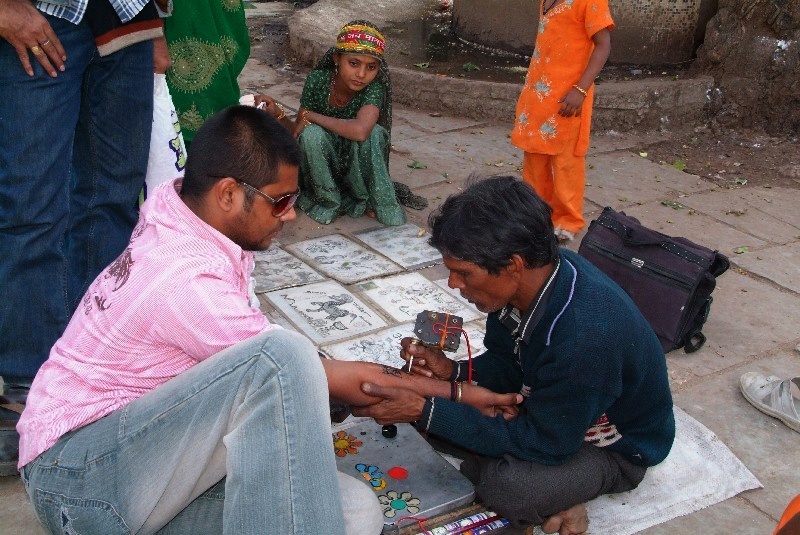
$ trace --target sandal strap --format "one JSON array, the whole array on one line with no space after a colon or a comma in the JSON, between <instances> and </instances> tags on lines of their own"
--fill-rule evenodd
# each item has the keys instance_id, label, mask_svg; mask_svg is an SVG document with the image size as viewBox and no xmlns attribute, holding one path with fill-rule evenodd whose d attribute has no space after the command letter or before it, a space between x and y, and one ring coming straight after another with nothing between
<instances>
[{"instance_id":1,"label":"sandal strap","mask_svg":"<svg viewBox=\"0 0 800 535\"><path fill-rule=\"evenodd\" d=\"M800 388L800 377L794 377L796 378L786 379L780 382L778 386L772 390L768 404L775 410L792 417L797 420L800 420L800 415L797 408L798 404L791 392L792 382Z\"/></svg>"}]
</instances>

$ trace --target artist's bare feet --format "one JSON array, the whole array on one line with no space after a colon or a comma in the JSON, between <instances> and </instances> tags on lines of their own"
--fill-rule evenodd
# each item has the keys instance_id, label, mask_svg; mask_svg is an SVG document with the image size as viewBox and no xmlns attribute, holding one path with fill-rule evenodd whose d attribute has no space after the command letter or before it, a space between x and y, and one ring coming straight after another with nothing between
<instances>
[{"instance_id":1,"label":"artist's bare feet","mask_svg":"<svg viewBox=\"0 0 800 535\"><path fill-rule=\"evenodd\" d=\"M365 211L365 215L366 215L370 218L376 218L376 212L370 209L368 209Z\"/></svg>"},{"instance_id":2,"label":"artist's bare feet","mask_svg":"<svg viewBox=\"0 0 800 535\"><path fill-rule=\"evenodd\" d=\"M546 533L557 533L560 535L581 535L587 533L589 522L587 510L584 504L578 504L565 510L550 516L542 525L542 530Z\"/></svg>"}]
</instances>

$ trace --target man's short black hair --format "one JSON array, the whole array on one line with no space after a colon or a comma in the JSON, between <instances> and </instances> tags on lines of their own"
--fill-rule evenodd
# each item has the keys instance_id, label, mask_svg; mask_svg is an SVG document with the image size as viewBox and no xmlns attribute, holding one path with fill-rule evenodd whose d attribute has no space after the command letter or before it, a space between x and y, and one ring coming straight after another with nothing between
<instances>
[{"instance_id":1,"label":"man's short black hair","mask_svg":"<svg viewBox=\"0 0 800 535\"><path fill-rule=\"evenodd\" d=\"M558 246L551 220L551 209L535 192L531 186L512 176L494 176L483 179L471 178L467 188L462 192L451 196L428 218L432 233L429 243L444 255L459 260L471 262L487 270L490 274L497 275L501 269L510 264L513 255L518 254L524 259L528 268L541 267L554 261L558 256Z\"/></svg>"},{"instance_id":2,"label":"man's short black hair","mask_svg":"<svg viewBox=\"0 0 800 535\"><path fill-rule=\"evenodd\" d=\"M237 105L224 109L207 119L199 129L189 147L181 196L198 198L206 194L222 177L233 177L259 189L276 181L280 164L299 166L301 157L300 147L292 134L268 113L253 107ZM246 189L249 198L253 193Z\"/></svg>"}]
</instances>

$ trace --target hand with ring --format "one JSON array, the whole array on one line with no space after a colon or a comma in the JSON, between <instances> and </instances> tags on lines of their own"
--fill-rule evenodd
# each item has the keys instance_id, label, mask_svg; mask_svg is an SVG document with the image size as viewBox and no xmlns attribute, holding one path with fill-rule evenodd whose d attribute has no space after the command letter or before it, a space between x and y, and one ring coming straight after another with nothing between
<instances>
[{"instance_id":1,"label":"hand with ring","mask_svg":"<svg viewBox=\"0 0 800 535\"><path fill-rule=\"evenodd\" d=\"M27 0L4 0L0 5L0 36L7 41L16 51L23 69L30 76L34 75L31 59L31 55L40 63L45 71L52 77L57 77L57 71L65 71L66 52L46 18Z\"/></svg>"}]
</instances>

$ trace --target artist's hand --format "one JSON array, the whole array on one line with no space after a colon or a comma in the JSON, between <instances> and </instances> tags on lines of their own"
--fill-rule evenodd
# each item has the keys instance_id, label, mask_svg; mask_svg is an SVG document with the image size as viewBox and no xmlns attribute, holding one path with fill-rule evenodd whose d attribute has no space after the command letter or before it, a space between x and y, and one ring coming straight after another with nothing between
<instances>
[{"instance_id":1,"label":"artist's hand","mask_svg":"<svg viewBox=\"0 0 800 535\"><path fill-rule=\"evenodd\" d=\"M518 405L523 401L522 395L513 393L507 394L499 394L482 387L464 383L463 386L462 402L470 405L478 409L483 415L491 417L501 414L506 421L517 417L519 413Z\"/></svg>"},{"instance_id":2,"label":"artist's hand","mask_svg":"<svg viewBox=\"0 0 800 535\"><path fill-rule=\"evenodd\" d=\"M411 372L430 377L437 378L443 380L449 380L452 375L455 363L444 355L444 352L438 349L429 348L412 342L413 338L407 337L401 340L401 350L400 355L406 363L404 369L408 370L408 364L411 363Z\"/></svg>"},{"instance_id":3,"label":"artist's hand","mask_svg":"<svg viewBox=\"0 0 800 535\"><path fill-rule=\"evenodd\" d=\"M583 103L586 97L574 87L569 90L565 96L561 98L558 102L562 103L562 105L558 112L559 116L567 117L580 116Z\"/></svg>"},{"instance_id":4,"label":"artist's hand","mask_svg":"<svg viewBox=\"0 0 800 535\"><path fill-rule=\"evenodd\" d=\"M57 69L63 72L65 68L66 52L48 21L34 6L29 0L2 0L0 4L0 36L11 44L17 52L21 64L26 73L32 77L34 73L30 60L31 54L51 77L57 77Z\"/></svg>"},{"instance_id":5,"label":"artist's hand","mask_svg":"<svg viewBox=\"0 0 800 535\"><path fill-rule=\"evenodd\" d=\"M364 393L371 396L383 399L371 405L360 407L352 407L352 415L370 417L374 419L380 424L404 423L417 421L421 416L425 401L424 397L411 390L403 388L384 387L371 383L365 383L360 387Z\"/></svg>"}]
</instances>

